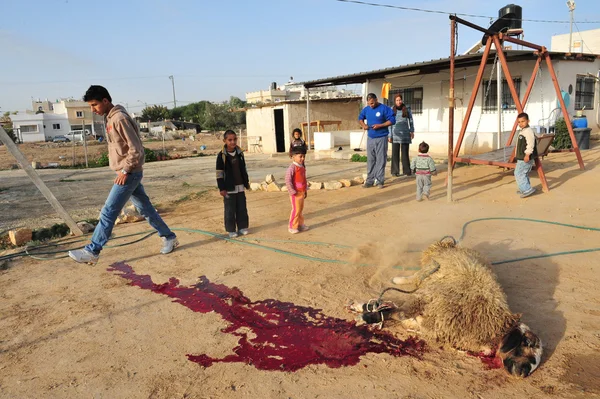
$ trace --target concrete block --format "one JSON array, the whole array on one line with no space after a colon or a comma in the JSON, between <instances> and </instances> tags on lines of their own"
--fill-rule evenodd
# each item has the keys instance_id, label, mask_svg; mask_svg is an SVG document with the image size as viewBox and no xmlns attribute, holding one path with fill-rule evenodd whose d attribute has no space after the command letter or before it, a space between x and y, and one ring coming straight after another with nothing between
<instances>
[{"instance_id":1,"label":"concrete block","mask_svg":"<svg viewBox=\"0 0 600 399\"><path fill-rule=\"evenodd\" d=\"M325 182L324 184L324 188L327 190L335 190L340 189L344 186L338 181L332 181L330 182Z\"/></svg>"},{"instance_id":2,"label":"concrete block","mask_svg":"<svg viewBox=\"0 0 600 399\"><path fill-rule=\"evenodd\" d=\"M30 229L18 229L16 230L10 230L9 233L9 238L12 244L16 246L21 246L28 242L32 240L32 230Z\"/></svg>"}]
</instances>

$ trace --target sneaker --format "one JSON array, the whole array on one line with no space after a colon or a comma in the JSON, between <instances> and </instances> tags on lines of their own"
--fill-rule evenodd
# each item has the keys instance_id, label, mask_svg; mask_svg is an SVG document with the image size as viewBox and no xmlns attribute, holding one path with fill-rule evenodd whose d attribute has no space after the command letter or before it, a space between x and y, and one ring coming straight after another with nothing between
<instances>
[{"instance_id":1,"label":"sneaker","mask_svg":"<svg viewBox=\"0 0 600 399\"><path fill-rule=\"evenodd\" d=\"M379 189L383 189L384 187L384 185L382 184L378 184L377 187Z\"/></svg>"},{"instance_id":2,"label":"sneaker","mask_svg":"<svg viewBox=\"0 0 600 399\"><path fill-rule=\"evenodd\" d=\"M301 232L309 230L309 226L305 225L301 225L300 227L299 225L299 231L301 231Z\"/></svg>"},{"instance_id":3,"label":"sneaker","mask_svg":"<svg viewBox=\"0 0 600 399\"><path fill-rule=\"evenodd\" d=\"M162 254L167 254L173 251L179 244L177 237L170 238L162 237L161 238L163 242L160 252Z\"/></svg>"},{"instance_id":4,"label":"sneaker","mask_svg":"<svg viewBox=\"0 0 600 399\"><path fill-rule=\"evenodd\" d=\"M244 236L249 234L249 230L246 228L244 229L240 229L238 233L241 235L245 235Z\"/></svg>"},{"instance_id":5,"label":"sneaker","mask_svg":"<svg viewBox=\"0 0 600 399\"><path fill-rule=\"evenodd\" d=\"M290 228L288 229L289 233L294 234L296 234L300 232L298 229L294 229Z\"/></svg>"},{"instance_id":6,"label":"sneaker","mask_svg":"<svg viewBox=\"0 0 600 399\"><path fill-rule=\"evenodd\" d=\"M531 189L525 192L520 195L520 198L525 198L530 196L536 192L536 189L532 187Z\"/></svg>"},{"instance_id":7,"label":"sneaker","mask_svg":"<svg viewBox=\"0 0 600 399\"><path fill-rule=\"evenodd\" d=\"M422 198L420 198L416 199L417 202L421 202L422 200Z\"/></svg>"},{"instance_id":8,"label":"sneaker","mask_svg":"<svg viewBox=\"0 0 600 399\"><path fill-rule=\"evenodd\" d=\"M238 233L236 232L229 232L228 234L229 238L234 238L238 237Z\"/></svg>"},{"instance_id":9,"label":"sneaker","mask_svg":"<svg viewBox=\"0 0 600 399\"><path fill-rule=\"evenodd\" d=\"M95 265L99 259L99 255L96 255L84 248L84 249L73 250L68 252L69 257L75 261L79 263L85 263L91 265Z\"/></svg>"},{"instance_id":10,"label":"sneaker","mask_svg":"<svg viewBox=\"0 0 600 399\"><path fill-rule=\"evenodd\" d=\"M362 185L362 188L369 188L373 187L373 184L369 184L365 183Z\"/></svg>"}]
</instances>

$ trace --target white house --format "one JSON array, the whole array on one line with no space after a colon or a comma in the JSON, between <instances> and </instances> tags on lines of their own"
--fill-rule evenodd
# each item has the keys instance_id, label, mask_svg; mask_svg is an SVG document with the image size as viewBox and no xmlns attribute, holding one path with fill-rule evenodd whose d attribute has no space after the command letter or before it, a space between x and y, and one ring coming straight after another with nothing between
<instances>
[{"instance_id":1,"label":"white house","mask_svg":"<svg viewBox=\"0 0 600 399\"><path fill-rule=\"evenodd\" d=\"M19 113L11 116L15 133L21 142L34 142L45 141L47 137L51 138L60 135L66 135L70 130L70 126L66 114L57 114L40 112L38 113Z\"/></svg>"},{"instance_id":2,"label":"white house","mask_svg":"<svg viewBox=\"0 0 600 399\"><path fill-rule=\"evenodd\" d=\"M573 53L600 54L600 29L592 29L594 30L589 30L574 32L570 34L553 35L551 39L551 51L562 52L569 52L569 40L571 40L571 46L570 51Z\"/></svg>"},{"instance_id":3,"label":"white house","mask_svg":"<svg viewBox=\"0 0 600 399\"><path fill-rule=\"evenodd\" d=\"M381 99L383 83L392 83L387 104L392 105L395 94L402 93L405 103L411 107L414 119L415 135L414 142L426 141L430 146L432 153L447 154L448 125L449 58L445 58L383 69L304 82L300 83L309 89L328 86L363 83L363 97L372 91ZM462 147L462 154L481 153L504 147L517 115L516 109L504 77L502 85L502 113L499 119L497 110L496 71L491 72L495 59L495 50L489 56L483 82L478 93ZM600 131L598 85L597 80L600 76L600 59L595 55L576 54L570 55L560 52L551 52L553 65L570 114L580 111L587 117L589 126ZM530 115L531 125L544 127L550 130L559 114L557 96L545 63L543 62L525 111ZM471 94L482 54L478 53L455 57L455 95L456 99L454 137L458 137ZM513 80L520 98L522 98L532 73L537 57L532 51L517 51L509 50L505 52Z\"/></svg>"}]
</instances>

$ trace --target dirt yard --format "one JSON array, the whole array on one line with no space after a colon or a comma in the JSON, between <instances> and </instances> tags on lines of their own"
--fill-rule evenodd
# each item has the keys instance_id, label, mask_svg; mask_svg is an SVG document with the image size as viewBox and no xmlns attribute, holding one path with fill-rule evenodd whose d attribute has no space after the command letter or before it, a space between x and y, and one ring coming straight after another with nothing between
<instances>
[{"instance_id":1,"label":"dirt yard","mask_svg":"<svg viewBox=\"0 0 600 399\"><path fill-rule=\"evenodd\" d=\"M38 162L45 165L51 162L57 162L63 167L71 167L73 164L82 166L85 162L85 152L81 142L58 143L47 142L43 143L27 143L18 145L20 150L28 160ZM212 134L197 134L194 141L187 139L185 141L179 140L169 140L165 141L165 148L170 156L175 157L187 157L192 155L192 150L196 149L199 153L203 153L208 155L217 153L220 149L222 145L222 141ZM98 159L102 153L107 152L107 146L106 142L100 143L96 141L88 141L87 146L88 158L88 162ZM7 150L3 144L0 148L0 170L6 169L10 169L12 165L17 165L16 161ZM154 150L163 150L163 142L159 140L153 141L144 141L144 147ZM206 144L206 150L200 152L199 147Z\"/></svg>"},{"instance_id":2,"label":"dirt yard","mask_svg":"<svg viewBox=\"0 0 600 399\"><path fill-rule=\"evenodd\" d=\"M196 199L164 207L164 217L171 227L200 230L177 231L181 245L172 255L160 256L157 236L128 246L106 249L95 267L79 265L67 259L40 261L29 258L11 263L0 275L0 398L537 398L588 398L600 396L600 272L595 252L541 258L493 266L514 310L545 343L541 367L524 381L508 377L502 370L488 370L479 359L457 351L440 349L434 342L427 343L422 354L417 348L402 355L374 349L357 355L357 330L343 327L335 337L324 325L344 326L355 317L343 308L348 299L374 299L394 275L408 275L418 262L418 250L445 235L460 236L463 224L473 219L501 217L532 218L599 228L600 147L585 152L586 171L579 171L573 154L552 154L545 162L551 192L519 200L512 175L494 167L460 167L455 172L455 203L446 203L443 170L434 180L432 200L416 203L414 180L394 180L383 190L353 187L335 191L309 191L305 215L311 230L291 237L286 228L290 207L286 194L257 192L247 194L252 233L246 239L229 242L209 234L223 232L223 205L215 189ZM598 247L599 232L511 220L489 220L469 225L462 245L475 248L493 261ZM145 222L115 228L118 236L149 230ZM384 329L403 341L413 335L390 323ZM279 345L262 340L265 325L280 332L271 336L284 341ZM262 328L244 326L250 316L263 319ZM299 311L310 314L298 324L295 314ZM375 335L375 343L388 342L389 336ZM389 299L401 301L403 294L389 294ZM144 275L149 277L161 286L152 286ZM322 309L317 314L303 307ZM265 370L275 363L277 371ZM116 240L120 244L136 238Z\"/></svg>"}]
</instances>

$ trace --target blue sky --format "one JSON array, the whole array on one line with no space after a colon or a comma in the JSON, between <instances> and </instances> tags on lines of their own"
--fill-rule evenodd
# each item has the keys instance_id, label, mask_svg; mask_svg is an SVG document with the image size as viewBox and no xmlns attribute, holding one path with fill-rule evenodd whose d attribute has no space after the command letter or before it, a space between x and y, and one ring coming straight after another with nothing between
<instances>
[{"instance_id":1,"label":"blue sky","mask_svg":"<svg viewBox=\"0 0 600 399\"><path fill-rule=\"evenodd\" d=\"M1 63L0 68L0 111L29 109L31 97L52 100L63 97L80 98L91 83L107 86L115 103L128 103L131 111L139 111L143 106L138 100L148 103L164 103L172 100L170 75L174 75L178 104L201 100L220 101L234 95L244 99L245 92L266 89L271 81L285 83L290 76L300 81L376 69L449 56L449 23L446 15L405 11L338 2L334 0L103 0L0 0L2 19L0 30ZM416 2L396 0L371 0L371 2L490 16L497 16L498 9L509 2L463 0L423 0ZM568 10L564 0L520 0L524 19L569 20ZM569 24L523 22L526 40L549 46L551 34L568 33ZM583 21L600 21L600 7L597 0L577 0L575 19L580 30L600 28L600 23L588 24ZM466 28L460 28L459 51L464 51L482 36ZM475 23L487 27L489 19L464 17Z\"/></svg>"}]
</instances>

